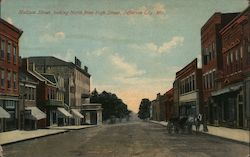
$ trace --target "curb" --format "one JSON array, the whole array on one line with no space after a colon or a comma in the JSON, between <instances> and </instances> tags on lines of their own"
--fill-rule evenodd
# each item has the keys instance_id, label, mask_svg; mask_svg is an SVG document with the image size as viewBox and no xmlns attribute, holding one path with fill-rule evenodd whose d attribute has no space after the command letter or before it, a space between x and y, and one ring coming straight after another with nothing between
<instances>
[{"instance_id":1,"label":"curb","mask_svg":"<svg viewBox=\"0 0 250 157\"><path fill-rule=\"evenodd\" d=\"M87 127L81 128L70 128L72 129L68 128L70 129L64 128L60 129L62 128L48 128L51 130L65 130L69 131L80 130L91 128L100 126L98 125L96 125L94 126Z\"/></svg>"},{"instance_id":2,"label":"curb","mask_svg":"<svg viewBox=\"0 0 250 157\"><path fill-rule=\"evenodd\" d=\"M48 134L40 136L29 138L16 141L9 142L7 143L2 144L0 145L5 146L18 143L31 140L37 139L50 136L60 134L62 134L70 131L68 130L63 130L65 131L54 133Z\"/></svg>"},{"instance_id":3,"label":"curb","mask_svg":"<svg viewBox=\"0 0 250 157\"><path fill-rule=\"evenodd\" d=\"M225 140L232 142L233 142L246 145L249 146L250 146L250 143L242 141L240 141L228 138L219 136L217 135L210 134L207 132L199 131L198 134L201 134L214 137ZM160 123L152 121L149 121L149 122L160 125L166 127L166 126ZM194 130L191 131L196 132Z\"/></svg>"},{"instance_id":4,"label":"curb","mask_svg":"<svg viewBox=\"0 0 250 157\"><path fill-rule=\"evenodd\" d=\"M250 146L250 143L242 141L240 141L228 138L219 136L217 135L210 134L206 132L198 132L205 135L214 137L225 140L231 142L233 142L241 144L248 146Z\"/></svg>"}]
</instances>

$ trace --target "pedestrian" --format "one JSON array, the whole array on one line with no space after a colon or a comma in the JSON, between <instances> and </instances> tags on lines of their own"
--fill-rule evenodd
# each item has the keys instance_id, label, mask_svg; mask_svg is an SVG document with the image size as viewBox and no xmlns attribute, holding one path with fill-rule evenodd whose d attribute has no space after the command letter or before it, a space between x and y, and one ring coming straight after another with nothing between
<instances>
[{"instance_id":1,"label":"pedestrian","mask_svg":"<svg viewBox=\"0 0 250 157\"><path fill-rule=\"evenodd\" d=\"M197 134L200 129L200 125L202 121L202 115L200 113L196 116L195 120L196 132Z\"/></svg>"},{"instance_id":2,"label":"pedestrian","mask_svg":"<svg viewBox=\"0 0 250 157\"><path fill-rule=\"evenodd\" d=\"M3 150L1 144L0 147L0 157L3 157Z\"/></svg>"}]
</instances>

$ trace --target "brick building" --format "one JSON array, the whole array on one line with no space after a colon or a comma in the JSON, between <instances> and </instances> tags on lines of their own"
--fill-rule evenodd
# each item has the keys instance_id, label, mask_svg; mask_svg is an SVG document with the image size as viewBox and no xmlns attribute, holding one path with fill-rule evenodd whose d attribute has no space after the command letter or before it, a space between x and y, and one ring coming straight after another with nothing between
<instances>
[{"instance_id":1,"label":"brick building","mask_svg":"<svg viewBox=\"0 0 250 157\"><path fill-rule=\"evenodd\" d=\"M74 117L72 123L78 125L84 122L83 114L87 114L88 118L91 113L92 117L97 117L98 117L99 109L95 111L94 112L92 107L91 112L90 111L86 112L86 106L83 106L84 103L88 106L89 102L90 88L90 76L92 76L88 73L88 69L85 65L83 70L83 68L81 68L81 64L80 60L75 57L75 63L63 61L63 60L50 56L40 56L38 57L29 57L29 60L35 63L36 67L35 67L38 72L43 73L47 73L62 77L64 80L65 95L64 96L64 103L68 106L71 111L71 112ZM95 116L92 115L94 114L95 112Z\"/></svg>"},{"instance_id":2,"label":"brick building","mask_svg":"<svg viewBox=\"0 0 250 157\"><path fill-rule=\"evenodd\" d=\"M37 106L46 114L46 119L42 120L40 120L38 124L38 128L40 128L53 125L64 125L66 120L64 120L73 116L65 110L63 100L59 97L60 90L58 86L57 81L54 75L46 74L42 74L38 73L35 69L35 65L34 63L29 61L29 59L25 58L26 59L22 59L22 70L29 76L33 79L38 82L37 89L36 87L37 94L36 92L37 97L36 102Z\"/></svg>"},{"instance_id":3,"label":"brick building","mask_svg":"<svg viewBox=\"0 0 250 157\"><path fill-rule=\"evenodd\" d=\"M230 127L245 128L249 128L250 124L250 106L249 102L250 84L249 80L250 68L250 33L249 16L250 18L249 9L250 7L247 7L244 11L239 14L231 21L224 27L220 31L222 45L223 67L221 74L218 78L218 83L219 89L213 92L212 93L214 104L214 108L216 109L212 118L212 122L217 125Z\"/></svg>"},{"instance_id":4,"label":"brick building","mask_svg":"<svg viewBox=\"0 0 250 157\"><path fill-rule=\"evenodd\" d=\"M160 94L161 93L158 93L156 99L152 101L151 100L152 116L152 120L159 121L166 121L166 107L165 109L166 105L165 106L166 102L166 98L165 96Z\"/></svg>"},{"instance_id":5,"label":"brick building","mask_svg":"<svg viewBox=\"0 0 250 157\"><path fill-rule=\"evenodd\" d=\"M0 18L0 79L1 77L0 86L0 112L6 114L0 114L1 115L7 115L5 116L0 117L0 132L5 131L14 130L18 128L18 122L17 118L19 115L18 109L19 87L19 83L18 78L19 72L18 68L19 64L19 39L22 34L22 31L4 20Z\"/></svg>"},{"instance_id":6,"label":"brick building","mask_svg":"<svg viewBox=\"0 0 250 157\"><path fill-rule=\"evenodd\" d=\"M169 121L171 117L175 116L172 114L174 114L174 110L173 97L173 88L169 90L164 94L166 98L165 104L166 106L165 108L166 112L165 110L166 121Z\"/></svg>"},{"instance_id":7,"label":"brick building","mask_svg":"<svg viewBox=\"0 0 250 157\"><path fill-rule=\"evenodd\" d=\"M36 81L31 77L24 72L23 73L21 68L19 71L19 85L20 93L19 108L20 116L18 117L19 121L19 129L21 130L25 129L26 130L32 130L37 129L38 124L40 120L42 120L46 118L46 114L41 111L37 106L36 102L37 98L37 93L36 89L38 85L38 81Z\"/></svg>"},{"instance_id":8,"label":"brick building","mask_svg":"<svg viewBox=\"0 0 250 157\"><path fill-rule=\"evenodd\" d=\"M202 64L203 90L204 108L206 116L208 116L210 121L207 121L211 124L213 123L214 115L216 108L213 107L211 92L212 92L219 88L216 79L220 74L219 72L222 70L223 66L223 56L221 52L222 50L221 36L219 31L229 22L235 17L239 14L237 13L222 13L218 12L214 14L209 18L209 19L203 26L201 29L201 48Z\"/></svg>"},{"instance_id":9,"label":"brick building","mask_svg":"<svg viewBox=\"0 0 250 157\"><path fill-rule=\"evenodd\" d=\"M202 70L197 67L197 59L194 59L194 60L182 69L176 73L176 76L174 84L174 89L173 89L175 100L174 99L175 105L175 110L177 110L174 115L177 115L181 117L191 116L195 116L199 113L203 113L203 107L202 86Z\"/></svg>"}]
</instances>

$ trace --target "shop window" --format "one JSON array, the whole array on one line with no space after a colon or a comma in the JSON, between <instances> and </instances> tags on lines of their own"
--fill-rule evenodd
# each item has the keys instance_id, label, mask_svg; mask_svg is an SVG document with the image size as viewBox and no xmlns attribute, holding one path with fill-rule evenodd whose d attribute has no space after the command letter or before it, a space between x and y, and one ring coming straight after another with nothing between
<instances>
[{"instance_id":1,"label":"shop window","mask_svg":"<svg viewBox=\"0 0 250 157\"><path fill-rule=\"evenodd\" d=\"M238 98L238 100L239 102L243 102L243 95L239 95Z\"/></svg>"}]
</instances>

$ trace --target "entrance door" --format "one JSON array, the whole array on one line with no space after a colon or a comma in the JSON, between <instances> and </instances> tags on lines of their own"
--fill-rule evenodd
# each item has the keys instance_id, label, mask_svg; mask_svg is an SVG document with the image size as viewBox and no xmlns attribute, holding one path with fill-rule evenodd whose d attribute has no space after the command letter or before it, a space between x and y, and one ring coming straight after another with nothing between
<instances>
[{"instance_id":1,"label":"entrance door","mask_svg":"<svg viewBox=\"0 0 250 157\"><path fill-rule=\"evenodd\" d=\"M92 111L91 113L90 111L90 120L91 124L92 124L96 125L97 123L97 112L96 111Z\"/></svg>"},{"instance_id":2,"label":"entrance door","mask_svg":"<svg viewBox=\"0 0 250 157\"><path fill-rule=\"evenodd\" d=\"M238 116L239 120L238 118L239 123L239 127L242 128L243 126L243 104L239 104Z\"/></svg>"}]
</instances>

